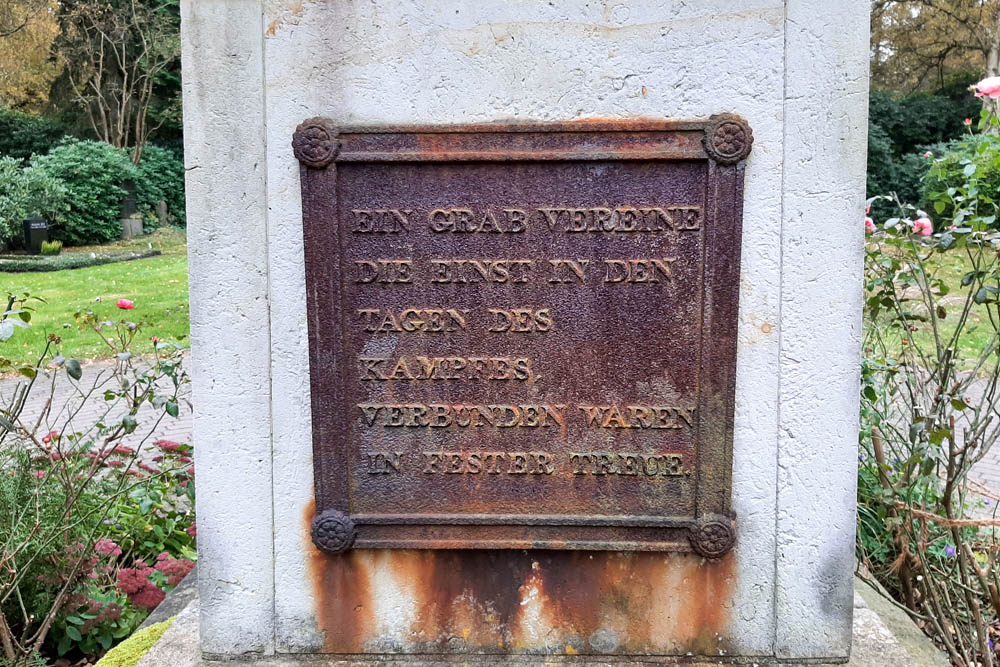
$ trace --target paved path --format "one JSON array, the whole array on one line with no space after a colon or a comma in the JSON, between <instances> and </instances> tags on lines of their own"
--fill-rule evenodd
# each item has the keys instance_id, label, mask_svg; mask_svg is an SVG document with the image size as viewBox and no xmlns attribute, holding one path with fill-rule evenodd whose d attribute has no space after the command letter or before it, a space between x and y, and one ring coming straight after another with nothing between
<instances>
[{"instance_id":1,"label":"paved path","mask_svg":"<svg viewBox=\"0 0 1000 667\"><path fill-rule=\"evenodd\" d=\"M82 379L76 385L62 369L54 372L55 382L54 389L40 377L33 388L21 417L23 423L34 424L44 410L48 397L52 395L52 408L37 432L44 433L52 430L65 431L87 431L104 417L107 423L120 419L125 410L123 405L110 409L103 397L104 390L111 387L112 378L111 374L112 362L102 361L83 366ZM137 416L138 426L133 436L126 436L122 444L137 448L145 437L144 451L151 448L157 439L166 439L191 444L192 433L191 410L186 401L182 400L179 405L179 416L175 419L166 414L150 435L146 437L162 410L156 411L150 403L143 404ZM27 379L21 376L0 376L0 405L8 406L16 392L26 385ZM80 390L87 391L96 384L98 388L85 402L80 399ZM190 384L182 388L181 398L190 400Z\"/></svg>"}]
</instances>

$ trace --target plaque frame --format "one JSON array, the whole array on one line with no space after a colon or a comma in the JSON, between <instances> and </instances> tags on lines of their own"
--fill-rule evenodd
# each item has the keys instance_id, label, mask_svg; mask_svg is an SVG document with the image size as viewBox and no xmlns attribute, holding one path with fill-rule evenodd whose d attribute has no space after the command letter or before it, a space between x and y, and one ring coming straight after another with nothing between
<instances>
[{"instance_id":1,"label":"plaque frame","mask_svg":"<svg viewBox=\"0 0 1000 667\"><path fill-rule=\"evenodd\" d=\"M742 117L727 112L702 120L635 120L424 126L339 127L327 118L308 118L294 130L292 150L300 165L308 323L315 504L311 535L316 547L331 555L353 548L500 549L568 549L668 551L692 551L706 558L723 557L736 543L736 518L731 507L732 451L744 172L753 141L752 130ZM344 337L324 334L342 320L340 234L329 234L330 220L337 220L338 163L577 161L707 161L704 254L704 304L700 326L700 378L697 406L696 512L690 516L608 516L504 514L352 514L348 480L348 448L342 444L349 425L342 368L346 358Z\"/></svg>"}]
</instances>

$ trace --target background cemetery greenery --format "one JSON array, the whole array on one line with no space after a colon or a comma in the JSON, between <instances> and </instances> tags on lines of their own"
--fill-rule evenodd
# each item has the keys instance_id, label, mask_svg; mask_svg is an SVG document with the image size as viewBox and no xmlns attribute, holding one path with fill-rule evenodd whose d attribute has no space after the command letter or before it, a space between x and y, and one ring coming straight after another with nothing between
<instances>
[{"instance_id":1,"label":"background cemetery greenery","mask_svg":"<svg viewBox=\"0 0 1000 667\"><path fill-rule=\"evenodd\" d=\"M167 340L184 340L188 334L188 294L186 244L183 230L161 229L152 235L129 241L100 246L64 249L62 255L112 250L143 250L151 246L164 254L153 258L57 272L2 274L6 288L15 293L27 292L43 297L47 303L32 315L31 328L19 334L14 346L7 344L4 355L19 363L33 363L48 333L62 338L61 351L66 356L83 360L108 357L111 353L92 332L80 328L74 315L79 312L93 311L106 319L117 319L121 313L115 304L120 297L136 302L132 315L137 320L153 322L147 337L136 342L135 349L141 353L149 353L153 347L150 338L155 335Z\"/></svg>"}]
</instances>

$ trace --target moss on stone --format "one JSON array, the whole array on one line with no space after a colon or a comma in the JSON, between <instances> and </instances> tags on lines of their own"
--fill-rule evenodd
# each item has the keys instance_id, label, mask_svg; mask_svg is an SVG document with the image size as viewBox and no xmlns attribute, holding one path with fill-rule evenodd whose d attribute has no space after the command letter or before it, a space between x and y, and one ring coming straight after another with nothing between
<instances>
[{"instance_id":1,"label":"moss on stone","mask_svg":"<svg viewBox=\"0 0 1000 667\"><path fill-rule=\"evenodd\" d=\"M136 632L130 637L109 651L102 659L98 661L95 667L134 667L170 626L177 617L173 617L165 621L152 625Z\"/></svg>"}]
</instances>

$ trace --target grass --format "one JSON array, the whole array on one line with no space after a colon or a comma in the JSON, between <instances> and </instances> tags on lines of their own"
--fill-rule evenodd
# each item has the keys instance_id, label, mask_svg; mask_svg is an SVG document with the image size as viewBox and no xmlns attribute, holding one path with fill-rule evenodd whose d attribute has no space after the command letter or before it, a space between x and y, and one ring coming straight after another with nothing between
<instances>
[{"instance_id":1,"label":"grass","mask_svg":"<svg viewBox=\"0 0 1000 667\"><path fill-rule=\"evenodd\" d=\"M961 286L961 278L972 269L972 262L963 250L954 249L944 253L934 252L926 260L927 269L932 276L943 281L948 289L948 294L938 299L946 308L946 317L939 322L939 333L944 341L948 341L953 334L970 287ZM986 305L972 304L964 331L958 341L957 356L960 360L959 368L971 369L973 362L993 338L995 330L990 321ZM919 294L914 287L907 294L914 299L909 302L911 312L924 319L911 320L913 330L900 335L911 344L933 356L935 347L933 330L927 318L927 310L919 300Z\"/></svg>"},{"instance_id":2,"label":"grass","mask_svg":"<svg viewBox=\"0 0 1000 667\"><path fill-rule=\"evenodd\" d=\"M63 253L157 249L164 254L152 258L78 269L41 273L0 273L0 291L26 292L44 299L46 303L34 303L30 329L18 329L13 338L0 345L0 354L18 364L33 364L43 349L48 335L54 334L63 339L59 351L68 358L84 361L110 357L111 352L94 331L78 327L73 313L92 311L102 320L126 320L153 323L137 337L136 353L152 352L151 336L167 340L184 340L189 333L186 240L183 233L175 230L159 230L152 234L133 240L92 247L64 248ZM135 305L134 310L121 310L115 305L119 298L131 299Z\"/></svg>"}]
</instances>

